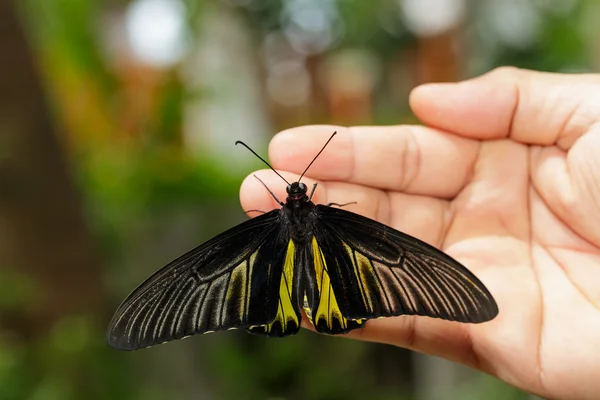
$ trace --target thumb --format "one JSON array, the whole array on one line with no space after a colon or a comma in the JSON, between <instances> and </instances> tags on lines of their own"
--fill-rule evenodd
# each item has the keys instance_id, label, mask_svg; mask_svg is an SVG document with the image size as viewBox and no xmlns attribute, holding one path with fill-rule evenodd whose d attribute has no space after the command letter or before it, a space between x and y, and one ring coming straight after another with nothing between
<instances>
[{"instance_id":1,"label":"thumb","mask_svg":"<svg viewBox=\"0 0 600 400\"><path fill-rule=\"evenodd\" d=\"M480 77L458 83L445 83L425 84L414 89L410 97L410 103L415 115L428 125L466 137L483 140L490 139L510 138L521 143L543 145L557 145L565 150L570 148L577 139L590 128L592 124L600 119L600 76L595 74L575 75L538 72L508 67L500 67Z\"/></svg>"}]
</instances>

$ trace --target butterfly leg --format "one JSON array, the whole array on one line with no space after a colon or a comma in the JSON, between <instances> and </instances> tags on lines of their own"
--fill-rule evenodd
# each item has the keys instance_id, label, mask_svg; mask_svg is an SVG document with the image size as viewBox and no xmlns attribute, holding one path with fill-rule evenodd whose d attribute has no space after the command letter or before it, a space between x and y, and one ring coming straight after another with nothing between
<instances>
[{"instance_id":1,"label":"butterfly leg","mask_svg":"<svg viewBox=\"0 0 600 400\"><path fill-rule=\"evenodd\" d=\"M342 207L352 204L357 204L357 202L351 202L342 204L336 203L328 203L327 206L335 206Z\"/></svg>"},{"instance_id":2,"label":"butterfly leg","mask_svg":"<svg viewBox=\"0 0 600 400\"><path fill-rule=\"evenodd\" d=\"M255 175L254 176L266 189L276 201L279 205L284 206L284 203L279 200L275 195L262 180Z\"/></svg>"},{"instance_id":3,"label":"butterfly leg","mask_svg":"<svg viewBox=\"0 0 600 400\"><path fill-rule=\"evenodd\" d=\"M312 198L317 186L317 184L316 182L313 186L313 187L309 196L309 201L313 199Z\"/></svg>"}]
</instances>

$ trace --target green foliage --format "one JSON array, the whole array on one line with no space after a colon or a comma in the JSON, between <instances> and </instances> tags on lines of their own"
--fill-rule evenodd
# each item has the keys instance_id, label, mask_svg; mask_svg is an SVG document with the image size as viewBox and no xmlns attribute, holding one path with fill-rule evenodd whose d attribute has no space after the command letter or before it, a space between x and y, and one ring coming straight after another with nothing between
<instances>
[{"instance_id":1,"label":"green foliage","mask_svg":"<svg viewBox=\"0 0 600 400\"><path fill-rule=\"evenodd\" d=\"M397 56L398 51L408 45L413 45L416 38L404 28L398 8L397 2L388 0L381 0L369 2L358 0L338 0L338 7L344 26L344 36L340 44L341 48L366 48L387 60L392 59Z\"/></svg>"},{"instance_id":2,"label":"green foliage","mask_svg":"<svg viewBox=\"0 0 600 400\"><path fill-rule=\"evenodd\" d=\"M5 334L0 335L0 395L3 400L20 400L24 399L41 400L80 400L83 394L90 400L131 398L133 388L127 383L126 370L120 365L114 362L114 355L107 352L98 333L103 331L91 317L83 315L68 315L57 322L47 334L26 346L19 338Z\"/></svg>"},{"instance_id":3,"label":"green foliage","mask_svg":"<svg viewBox=\"0 0 600 400\"><path fill-rule=\"evenodd\" d=\"M37 298L38 291L34 282L17 268L5 265L0 265L0 309L9 312L18 311L23 313L27 313L33 311Z\"/></svg>"},{"instance_id":4,"label":"green foliage","mask_svg":"<svg viewBox=\"0 0 600 400\"><path fill-rule=\"evenodd\" d=\"M581 35L578 21L580 17L578 12L575 12L572 19L558 18L551 15L544 20L541 36L534 46L517 51L509 49L501 49L495 64L500 65L513 65L524 68L546 71L581 71L586 69L590 61L586 52L586 45L584 39Z\"/></svg>"},{"instance_id":5,"label":"green foliage","mask_svg":"<svg viewBox=\"0 0 600 400\"><path fill-rule=\"evenodd\" d=\"M237 193L236 185L240 183L240 176L233 176L220 166L219 160L208 158L194 158L183 156L178 148L156 147L150 150L141 150L131 149L124 151L112 148L102 152L96 151L85 156L85 160L82 164L80 180L92 200L107 207L129 207L135 208L163 206L173 202L181 203L202 201L208 196L213 199L229 197Z\"/></svg>"},{"instance_id":6,"label":"green foliage","mask_svg":"<svg viewBox=\"0 0 600 400\"><path fill-rule=\"evenodd\" d=\"M45 53L48 57L60 63L61 59L76 66L78 70L87 75L93 76L95 81L99 83L107 92L115 87L115 83L108 71L101 50L99 32L104 2L97 0L26 0L19 3L25 12L25 19L38 51Z\"/></svg>"},{"instance_id":7,"label":"green foliage","mask_svg":"<svg viewBox=\"0 0 600 400\"><path fill-rule=\"evenodd\" d=\"M397 390L387 398L386 389L372 390L376 386L377 378L372 371L363 366L370 364L369 355L370 344L346 340L338 340L302 331L291 340L277 340L247 335L237 335L236 339L212 348L208 358L214 367L213 373L219 380L219 386L224 399L235 399L243 397L250 399L278 398L285 399L348 399L357 398L366 393L373 399L400 398Z\"/></svg>"},{"instance_id":8,"label":"green foliage","mask_svg":"<svg viewBox=\"0 0 600 400\"><path fill-rule=\"evenodd\" d=\"M243 176L233 174L217 160L210 157L202 158L194 158L183 156L179 148L151 146L151 148L127 149L108 148L103 151L96 150L81 158L78 180L85 196L86 213L102 251L106 256L106 261L116 262L129 250L125 247L132 228L147 220L158 220L163 217L168 218L174 212L183 208L190 207L201 213L209 213L210 205L221 202L231 203L231 199L237 197L238 189ZM242 217L241 208L235 211ZM218 230L211 229L212 233L218 233ZM217 223L222 229L227 227Z\"/></svg>"}]
</instances>

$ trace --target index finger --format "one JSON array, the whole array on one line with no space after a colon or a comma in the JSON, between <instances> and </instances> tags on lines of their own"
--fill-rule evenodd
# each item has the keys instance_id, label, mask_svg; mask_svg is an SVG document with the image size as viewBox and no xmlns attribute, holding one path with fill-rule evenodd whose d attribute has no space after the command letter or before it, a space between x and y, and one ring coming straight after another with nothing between
<instances>
[{"instance_id":1,"label":"index finger","mask_svg":"<svg viewBox=\"0 0 600 400\"><path fill-rule=\"evenodd\" d=\"M479 142L464 138L426 127L405 125L381 127L343 127L327 125L315 125L289 129L276 135L271 142L269 149L270 160L275 168L301 174L335 130L338 134L309 169L306 175L319 180L344 181L380 189L444 198L452 198L463 188L469 178L478 154Z\"/></svg>"}]
</instances>

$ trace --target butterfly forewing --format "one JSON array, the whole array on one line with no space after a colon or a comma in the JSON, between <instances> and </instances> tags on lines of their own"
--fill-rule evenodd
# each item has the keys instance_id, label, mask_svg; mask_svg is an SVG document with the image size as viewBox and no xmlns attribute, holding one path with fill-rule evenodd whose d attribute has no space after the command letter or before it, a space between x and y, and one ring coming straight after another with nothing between
<instances>
[{"instance_id":1,"label":"butterfly forewing","mask_svg":"<svg viewBox=\"0 0 600 400\"><path fill-rule=\"evenodd\" d=\"M288 241L281 233L280 210L275 210L236 226L175 260L158 271L143 283L123 302L114 315L107 332L107 341L113 348L131 350L210 331L266 325L276 318L280 304L279 300Z\"/></svg>"},{"instance_id":2,"label":"butterfly forewing","mask_svg":"<svg viewBox=\"0 0 600 400\"><path fill-rule=\"evenodd\" d=\"M430 245L377 222L344 210L317 204L315 211L318 219L315 230L315 236L323 255L331 280L331 285L342 314L348 319L365 319L406 314L427 316L455 321L476 323L490 320L498 314L497 305L488 290L474 275L458 262Z\"/></svg>"}]
</instances>

